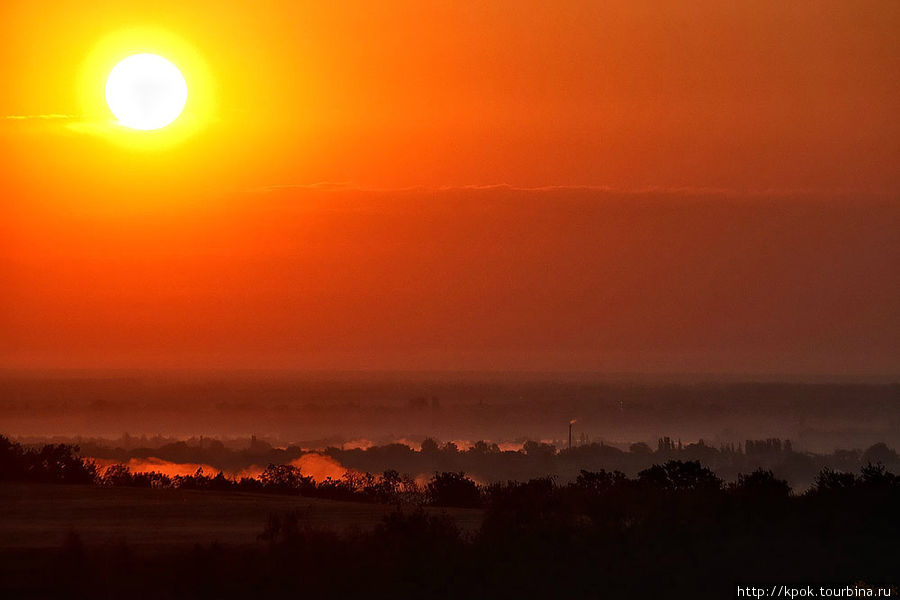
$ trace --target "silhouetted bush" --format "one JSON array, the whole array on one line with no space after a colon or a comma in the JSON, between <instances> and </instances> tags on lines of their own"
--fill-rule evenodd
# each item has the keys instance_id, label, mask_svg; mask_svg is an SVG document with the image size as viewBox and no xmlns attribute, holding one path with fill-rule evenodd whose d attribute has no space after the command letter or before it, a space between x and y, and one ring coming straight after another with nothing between
<instances>
[{"instance_id":1,"label":"silhouetted bush","mask_svg":"<svg viewBox=\"0 0 900 600\"><path fill-rule=\"evenodd\" d=\"M292 494L299 494L310 491L315 489L315 484L312 478L303 476L299 468L291 465L281 465L269 464L259 477L263 489L279 493Z\"/></svg>"},{"instance_id":2,"label":"silhouetted bush","mask_svg":"<svg viewBox=\"0 0 900 600\"><path fill-rule=\"evenodd\" d=\"M472 480L466 477L464 473L443 472L435 474L427 485L427 493L433 506L478 507L481 503L481 495L477 484Z\"/></svg>"},{"instance_id":3,"label":"silhouetted bush","mask_svg":"<svg viewBox=\"0 0 900 600\"><path fill-rule=\"evenodd\" d=\"M743 501L748 502L776 501L785 500L789 497L791 491L790 487L786 481L776 478L771 470L758 469L748 475L739 474L737 482L729 486L729 490Z\"/></svg>"},{"instance_id":4,"label":"silhouetted bush","mask_svg":"<svg viewBox=\"0 0 900 600\"><path fill-rule=\"evenodd\" d=\"M839 492L853 488L857 485L858 481L857 477L852 473L839 472L826 467L817 476L814 483L813 490L818 493L830 493Z\"/></svg>"}]
</instances>

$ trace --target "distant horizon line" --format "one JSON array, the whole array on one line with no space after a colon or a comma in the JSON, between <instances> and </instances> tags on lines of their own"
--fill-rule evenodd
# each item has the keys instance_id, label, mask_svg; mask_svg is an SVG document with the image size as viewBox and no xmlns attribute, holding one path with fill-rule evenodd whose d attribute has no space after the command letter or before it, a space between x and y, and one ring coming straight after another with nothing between
<instances>
[{"instance_id":1,"label":"distant horizon line","mask_svg":"<svg viewBox=\"0 0 900 600\"><path fill-rule=\"evenodd\" d=\"M115 378L141 376L177 375L214 376L272 376L305 378L328 377L377 378L392 377L420 379L430 377L441 379L457 377L470 381L476 378L499 379L519 378L527 380L546 378L561 378L579 380L598 380L622 383L805 383L811 384L830 383L862 383L895 385L900 384L900 374L876 373L803 373L779 372L701 371L667 372L663 371L544 370L524 369L501 370L483 369L312 369L277 367L21 367L0 367L0 377L15 376L88 377Z\"/></svg>"}]
</instances>

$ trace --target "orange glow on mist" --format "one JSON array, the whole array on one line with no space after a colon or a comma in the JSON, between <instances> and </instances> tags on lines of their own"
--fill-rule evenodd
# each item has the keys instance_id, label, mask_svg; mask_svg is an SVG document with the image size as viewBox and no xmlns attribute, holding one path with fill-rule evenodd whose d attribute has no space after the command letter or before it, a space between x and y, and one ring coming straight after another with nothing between
<instances>
[{"instance_id":1,"label":"orange glow on mist","mask_svg":"<svg viewBox=\"0 0 900 600\"><path fill-rule=\"evenodd\" d=\"M132 473L153 472L158 472L170 477L194 475L200 468L206 476L215 476L220 470L206 464L173 462L153 457L133 458L124 463L113 459L95 458L87 459L95 462L101 472L107 467L117 464L124 464ZM345 467L331 457L317 453L307 453L296 459L292 460L289 464L299 468L303 476L311 476L317 483L329 478L339 480L348 472L357 472ZM238 480L245 477L256 478L263 472L263 468L255 465L238 471L222 470L224 476Z\"/></svg>"},{"instance_id":2,"label":"orange glow on mist","mask_svg":"<svg viewBox=\"0 0 900 600\"><path fill-rule=\"evenodd\" d=\"M311 477L319 483L329 478L336 480L340 480L350 470L331 457L322 454L314 453L307 453L290 462L291 465L300 468L302 475Z\"/></svg>"},{"instance_id":3,"label":"orange glow on mist","mask_svg":"<svg viewBox=\"0 0 900 600\"><path fill-rule=\"evenodd\" d=\"M202 469L204 475L213 476L220 471L207 464L191 463L177 463L153 457L133 458L124 463L113 459L95 458L88 458L97 465L100 472L113 465L124 464L132 473L155 472L160 473L169 477L195 475L198 469Z\"/></svg>"}]
</instances>

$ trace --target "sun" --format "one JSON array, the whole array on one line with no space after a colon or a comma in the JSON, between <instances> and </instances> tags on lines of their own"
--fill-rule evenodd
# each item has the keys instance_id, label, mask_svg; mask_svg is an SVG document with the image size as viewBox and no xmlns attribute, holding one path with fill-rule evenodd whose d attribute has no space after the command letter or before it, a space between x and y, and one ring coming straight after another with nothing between
<instances>
[{"instance_id":1,"label":"sun","mask_svg":"<svg viewBox=\"0 0 900 600\"><path fill-rule=\"evenodd\" d=\"M219 122L218 101L219 86L212 67L200 49L175 32L154 26L140 26L116 30L101 37L86 54L78 74L76 89L80 101L82 118L67 125L73 130L99 137L112 144L132 151L145 152L167 151L206 131Z\"/></svg>"},{"instance_id":2,"label":"sun","mask_svg":"<svg viewBox=\"0 0 900 600\"><path fill-rule=\"evenodd\" d=\"M183 75L175 65L164 57L154 54L142 53L129 56L117 63L110 72L106 82L105 95L108 107L121 125L132 129L146 131L160 129L174 122L182 113L186 105L188 94L187 84Z\"/></svg>"}]
</instances>

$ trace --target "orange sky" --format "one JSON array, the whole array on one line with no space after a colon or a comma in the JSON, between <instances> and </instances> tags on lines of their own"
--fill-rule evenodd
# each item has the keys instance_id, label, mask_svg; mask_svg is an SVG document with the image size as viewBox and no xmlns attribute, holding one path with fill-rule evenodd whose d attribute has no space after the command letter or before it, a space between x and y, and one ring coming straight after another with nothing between
<instances>
[{"instance_id":1,"label":"orange sky","mask_svg":"<svg viewBox=\"0 0 900 600\"><path fill-rule=\"evenodd\" d=\"M900 355L900 201L900 41L900 4L893 2L517 2L134 2L86 7L80 2L5 2L0 10L0 314L0 366L265 366L318 369L493 369L851 373L897 373ZM208 68L210 102L202 129L164 149L137 149L87 128L84 65L107 36L145 26L168 32L192 48ZM188 55L168 57L190 68Z\"/></svg>"}]
</instances>

